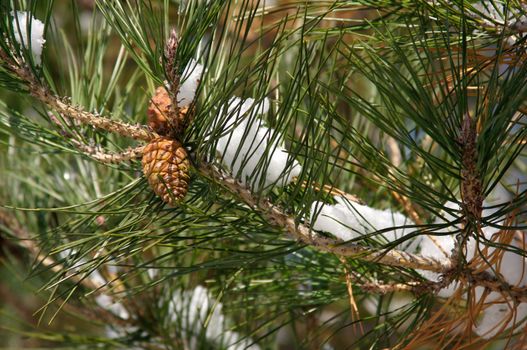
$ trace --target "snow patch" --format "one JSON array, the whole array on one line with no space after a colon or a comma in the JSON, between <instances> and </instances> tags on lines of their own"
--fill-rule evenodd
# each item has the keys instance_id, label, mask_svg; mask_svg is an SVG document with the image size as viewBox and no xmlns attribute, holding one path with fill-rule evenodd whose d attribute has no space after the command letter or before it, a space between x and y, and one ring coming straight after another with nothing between
<instances>
[{"instance_id":1,"label":"snow patch","mask_svg":"<svg viewBox=\"0 0 527 350\"><path fill-rule=\"evenodd\" d=\"M12 25L16 41L26 49L30 49L32 52L35 64L40 65L42 52L45 41L44 36L44 31L45 27L43 22L33 17L25 11L12 11L11 15L13 18Z\"/></svg>"},{"instance_id":2,"label":"snow patch","mask_svg":"<svg viewBox=\"0 0 527 350\"><path fill-rule=\"evenodd\" d=\"M179 88L179 91L177 95L178 107L182 108L186 107L191 104L195 97L196 92L200 83L200 79L204 69L203 65L199 64L195 59L191 59L187 65L181 77L181 81L182 83Z\"/></svg>"},{"instance_id":3,"label":"snow patch","mask_svg":"<svg viewBox=\"0 0 527 350\"><path fill-rule=\"evenodd\" d=\"M268 188L273 185L284 186L291 182L295 176L300 174L301 168L298 162L291 157L285 148L282 141L283 137L274 130L265 126L259 115L266 114L269 110L270 104L267 99L257 102L250 98L243 100L237 97L232 97L229 102L226 109L220 109L212 129L216 129L221 122L221 135L218 139L216 149L224 163L230 168L232 172L244 185L248 185L254 189Z\"/></svg>"},{"instance_id":4,"label":"snow patch","mask_svg":"<svg viewBox=\"0 0 527 350\"><path fill-rule=\"evenodd\" d=\"M314 202L311 206L310 215L313 229L330 233L341 240L346 241L360 237L366 234L375 232L381 230L388 230L381 235L384 237L385 243L394 241L402 237L412 231L412 227L402 227L415 225L412 220L400 213L389 210L381 210L349 201L345 197L338 196L334 197L337 204L333 205L325 204L321 202Z\"/></svg>"},{"instance_id":5,"label":"snow patch","mask_svg":"<svg viewBox=\"0 0 527 350\"><path fill-rule=\"evenodd\" d=\"M492 291L485 300L486 304L478 319L477 319L473 328L474 332L483 338L489 339L503 332L511 331L511 327L517 327L525 324L525 319L527 316L527 303L520 303L516 306L513 301L504 301L502 295Z\"/></svg>"},{"instance_id":6,"label":"snow patch","mask_svg":"<svg viewBox=\"0 0 527 350\"><path fill-rule=\"evenodd\" d=\"M256 350L261 349L256 345L251 345L252 340L228 329L227 323L222 311L223 305L212 297L210 295L207 289L199 285L191 291L181 291L174 293L169 304L169 310L170 322L178 326L182 333L189 338L190 348L194 349L198 348L198 341L205 326L205 338L221 347L229 350L248 349Z\"/></svg>"}]
</instances>

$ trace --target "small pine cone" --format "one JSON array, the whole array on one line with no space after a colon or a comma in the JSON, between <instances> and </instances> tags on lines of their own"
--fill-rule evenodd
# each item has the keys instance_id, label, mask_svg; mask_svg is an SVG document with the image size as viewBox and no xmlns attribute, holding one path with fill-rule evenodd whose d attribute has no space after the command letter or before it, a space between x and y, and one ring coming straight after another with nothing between
<instances>
[{"instance_id":1,"label":"small pine cone","mask_svg":"<svg viewBox=\"0 0 527 350\"><path fill-rule=\"evenodd\" d=\"M174 130L179 133L183 131L187 123L188 106L183 108L179 109L177 118L173 118L172 102L168 92L165 87L161 86L156 89L155 94L152 98L149 106L147 110L147 114L148 126L156 132L162 135L171 135Z\"/></svg>"},{"instance_id":2,"label":"small pine cone","mask_svg":"<svg viewBox=\"0 0 527 350\"><path fill-rule=\"evenodd\" d=\"M168 133L169 129L169 125L168 120L170 113L171 100L169 95L166 89L162 85L156 89L155 94L152 98L148 107L147 112L148 126L158 133L164 135Z\"/></svg>"},{"instance_id":3,"label":"small pine cone","mask_svg":"<svg viewBox=\"0 0 527 350\"><path fill-rule=\"evenodd\" d=\"M161 137L153 140L144 148L142 162L143 171L150 185L155 193L165 202L172 206L174 206L186 196L188 190L189 178L189 162L186 150L179 141Z\"/></svg>"}]
</instances>

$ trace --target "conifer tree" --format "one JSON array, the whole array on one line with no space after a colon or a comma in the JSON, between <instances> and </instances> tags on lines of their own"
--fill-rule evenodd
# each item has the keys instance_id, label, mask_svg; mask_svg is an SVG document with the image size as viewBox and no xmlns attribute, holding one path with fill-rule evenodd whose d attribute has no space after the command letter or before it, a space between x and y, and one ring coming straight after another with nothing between
<instances>
[{"instance_id":1,"label":"conifer tree","mask_svg":"<svg viewBox=\"0 0 527 350\"><path fill-rule=\"evenodd\" d=\"M0 222L2 311L0 318L1 346L60 346L153 349L523 349L527 344L526 196L527 88L527 7L518 0L325 1L253 0L96 0L11 0L0 3Z\"/></svg>"}]
</instances>

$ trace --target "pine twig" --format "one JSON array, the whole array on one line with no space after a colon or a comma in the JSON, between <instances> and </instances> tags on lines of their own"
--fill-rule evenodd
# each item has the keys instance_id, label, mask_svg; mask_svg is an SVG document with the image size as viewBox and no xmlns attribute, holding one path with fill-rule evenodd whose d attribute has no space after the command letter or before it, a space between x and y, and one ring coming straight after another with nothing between
<instances>
[{"instance_id":1,"label":"pine twig","mask_svg":"<svg viewBox=\"0 0 527 350\"><path fill-rule=\"evenodd\" d=\"M477 166L478 162L477 143L477 137L476 124L469 115L465 115L460 132L459 142L461 146L462 150L461 189L462 206L466 219L465 225L468 225L470 221L476 222L481 219L483 203L483 199L482 186L479 172Z\"/></svg>"},{"instance_id":2,"label":"pine twig","mask_svg":"<svg viewBox=\"0 0 527 350\"><path fill-rule=\"evenodd\" d=\"M481 272L475 272L469 269L468 268L459 278L459 280L472 285L484 287L490 291L497 292L511 299L518 303L523 303L527 302L527 287L520 287L509 284L485 271Z\"/></svg>"},{"instance_id":3,"label":"pine twig","mask_svg":"<svg viewBox=\"0 0 527 350\"><path fill-rule=\"evenodd\" d=\"M29 90L30 94L46 105L58 112L85 125L90 125L96 128L104 130L134 139L148 142L160 136L140 125L135 125L113 120L85 111L81 108L68 103L66 99L60 97L55 95L45 86L38 81L30 69L25 65L17 62L0 48L0 58L4 63L7 69L24 82Z\"/></svg>"},{"instance_id":4,"label":"pine twig","mask_svg":"<svg viewBox=\"0 0 527 350\"><path fill-rule=\"evenodd\" d=\"M106 152L102 150L97 147L87 145L76 140L70 140L81 152L94 159L103 163L110 164L117 164L126 161L128 161L142 157L144 146L140 146L128 149L122 152L114 153L116 152Z\"/></svg>"},{"instance_id":5,"label":"pine twig","mask_svg":"<svg viewBox=\"0 0 527 350\"><path fill-rule=\"evenodd\" d=\"M69 139L70 142L82 153L100 162L108 164L116 164L138 158L142 157L144 146L140 146L132 148L128 148L127 150L120 152L106 152L100 147L89 145L76 139L74 135L67 131L59 121L52 113L48 113L49 119L61 129L61 134Z\"/></svg>"},{"instance_id":6,"label":"pine twig","mask_svg":"<svg viewBox=\"0 0 527 350\"><path fill-rule=\"evenodd\" d=\"M363 283L360 286L361 289L366 292L380 294L382 295L395 292L410 292L418 295L424 292L433 290L433 282L427 283L418 282L398 283L385 283L374 281Z\"/></svg>"}]
</instances>

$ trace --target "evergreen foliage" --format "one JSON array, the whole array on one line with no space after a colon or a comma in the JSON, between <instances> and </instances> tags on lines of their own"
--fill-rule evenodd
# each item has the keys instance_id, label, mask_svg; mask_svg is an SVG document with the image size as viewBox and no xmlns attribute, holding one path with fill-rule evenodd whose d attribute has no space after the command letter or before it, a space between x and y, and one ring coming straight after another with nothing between
<instances>
[{"instance_id":1,"label":"evergreen foliage","mask_svg":"<svg viewBox=\"0 0 527 350\"><path fill-rule=\"evenodd\" d=\"M523 348L527 342L526 204L527 74L526 51L527 7L519 1L469 1L453 0L373 1L131 0L121 1L11 0L0 3L0 240L3 282L0 334L8 334L19 345L163 349L332 349ZM155 194L171 190L169 181L159 179L165 190L153 192L140 165L144 147L160 137L176 138L189 154L189 187L185 199L165 202ZM165 135L147 126L147 112L157 87L165 85L172 102L166 118L176 115L189 124ZM184 111L178 96L196 96ZM34 302L25 306L22 285Z\"/></svg>"}]
</instances>

